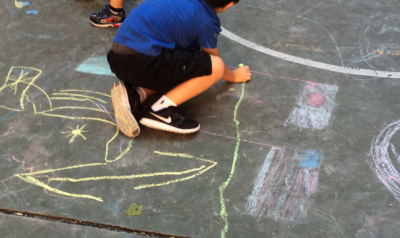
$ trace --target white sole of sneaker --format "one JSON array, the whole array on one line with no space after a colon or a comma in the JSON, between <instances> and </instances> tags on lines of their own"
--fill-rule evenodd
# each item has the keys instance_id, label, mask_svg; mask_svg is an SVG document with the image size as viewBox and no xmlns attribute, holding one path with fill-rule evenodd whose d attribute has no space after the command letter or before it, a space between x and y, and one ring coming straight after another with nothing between
<instances>
[{"instance_id":1,"label":"white sole of sneaker","mask_svg":"<svg viewBox=\"0 0 400 238\"><path fill-rule=\"evenodd\" d=\"M117 81L113 85L111 91L111 96L112 102L114 109L116 123L119 130L127 136L132 138L138 136L140 133L140 129L138 124L132 113L130 108L129 101L126 89L124 85L121 82Z\"/></svg>"},{"instance_id":2,"label":"white sole of sneaker","mask_svg":"<svg viewBox=\"0 0 400 238\"><path fill-rule=\"evenodd\" d=\"M175 133L180 134L190 134L196 132L200 129L200 124L198 127L191 129L181 129L173 127L157 121L150 119L146 118L142 118L140 121L141 124L147 127L149 127L154 129L166 131Z\"/></svg>"},{"instance_id":3,"label":"white sole of sneaker","mask_svg":"<svg viewBox=\"0 0 400 238\"><path fill-rule=\"evenodd\" d=\"M91 20L90 22L91 24L97 27L103 28L112 27L118 28L122 23L112 24L99 24L93 23Z\"/></svg>"}]
</instances>

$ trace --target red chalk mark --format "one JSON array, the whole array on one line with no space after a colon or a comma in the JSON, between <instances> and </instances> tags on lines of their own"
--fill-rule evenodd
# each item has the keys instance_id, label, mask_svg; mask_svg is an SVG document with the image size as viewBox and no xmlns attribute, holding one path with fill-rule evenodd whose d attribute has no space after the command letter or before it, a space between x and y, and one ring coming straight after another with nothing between
<instances>
[{"instance_id":1,"label":"red chalk mark","mask_svg":"<svg viewBox=\"0 0 400 238\"><path fill-rule=\"evenodd\" d=\"M237 140L237 138L236 137L228 136L220 134L215 133L202 130L198 130L201 132L209 134L216 136L218 136L223 137L228 139ZM240 139L240 141L249 143L254 144L266 146L272 147L273 146L279 148L283 148L282 146L278 146L270 144L262 143L246 140ZM285 148L289 148L291 147L287 147Z\"/></svg>"},{"instance_id":2,"label":"red chalk mark","mask_svg":"<svg viewBox=\"0 0 400 238\"><path fill-rule=\"evenodd\" d=\"M390 175L389 178L390 178L398 182L400 182L400 179L398 179Z\"/></svg>"},{"instance_id":3,"label":"red chalk mark","mask_svg":"<svg viewBox=\"0 0 400 238\"><path fill-rule=\"evenodd\" d=\"M285 77L272 75L261 72L256 71L252 70L250 70L252 74L253 73L257 74L271 77L275 78L286 79L296 81L302 82L311 83L311 85L314 84L327 85L331 85L333 84L328 84L316 82L305 80L294 78ZM227 68L234 69L238 67L236 67L229 67Z\"/></svg>"},{"instance_id":4,"label":"red chalk mark","mask_svg":"<svg viewBox=\"0 0 400 238\"><path fill-rule=\"evenodd\" d=\"M289 198L282 207L281 211L281 217L283 217L287 219L293 219L296 213L296 209L298 209L298 205L300 201L301 195L303 189L304 183L304 172L303 170L299 170L298 175L297 173L296 179L292 188L292 192Z\"/></svg>"},{"instance_id":5,"label":"red chalk mark","mask_svg":"<svg viewBox=\"0 0 400 238\"><path fill-rule=\"evenodd\" d=\"M325 104L326 101L323 95L319 93L311 93L307 99L307 104L310 106L317 108Z\"/></svg>"},{"instance_id":6,"label":"red chalk mark","mask_svg":"<svg viewBox=\"0 0 400 238\"><path fill-rule=\"evenodd\" d=\"M318 183L318 176L319 172L318 169L314 169L312 170L311 170L309 174L310 174L309 180L308 191L308 196L310 196L316 192Z\"/></svg>"}]
</instances>

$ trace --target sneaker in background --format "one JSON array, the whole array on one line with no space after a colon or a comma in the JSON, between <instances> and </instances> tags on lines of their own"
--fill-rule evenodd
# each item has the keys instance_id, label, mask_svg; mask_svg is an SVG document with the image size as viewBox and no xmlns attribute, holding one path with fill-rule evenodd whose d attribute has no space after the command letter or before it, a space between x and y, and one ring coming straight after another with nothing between
<instances>
[{"instance_id":1,"label":"sneaker in background","mask_svg":"<svg viewBox=\"0 0 400 238\"><path fill-rule=\"evenodd\" d=\"M156 112L151 109L148 110L140 121L142 125L155 129L167 131L180 134L188 134L196 132L200 129L200 125L197 121L186 119L177 113L175 111L175 107L170 106L170 107L161 110Z\"/></svg>"},{"instance_id":2,"label":"sneaker in background","mask_svg":"<svg viewBox=\"0 0 400 238\"><path fill-rule=\"evenodd\" d=\"M133 91L134 89L129 93L130 95L128 96L127 88L120 81L116 81L113 85L111 91L111 96L117 127L120 131L129 137L137 137L140 133L140 128L138 124L137 120L139 120L141 107L140 102L140 98L138 93Z\"/></svg>"},{"instance_id":3,"label":"sneaker in background","mask_svg":"<svg viewBox=\"0 0 400 238\"><path fill-rule=\"evenodd\" d=\"M122 23L126 17L125 12L123 9L115 15L110 9L108 3L102 10L96 13L92 13L90 17L90 21L94 26L101 27L119 27Z\"/></svg>"}]
</instances>

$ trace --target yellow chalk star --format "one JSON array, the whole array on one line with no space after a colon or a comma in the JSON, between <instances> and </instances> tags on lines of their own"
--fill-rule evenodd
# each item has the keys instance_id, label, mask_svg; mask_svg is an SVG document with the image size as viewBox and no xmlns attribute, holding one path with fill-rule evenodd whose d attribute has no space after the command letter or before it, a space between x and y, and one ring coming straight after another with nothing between
<instances>
[{"instance_id":1,"label":"yellow chalk star","mask_svg":"<svg viewBox=\"0 0 400 238\"><path fill-rule=\"evenodd\" d=\"M74 129L68 126L67 127L71 129L71 131L65 132L60 132L63 134L70 133L67 137L67 138L71 136L72 136L69 142L69 143L73 143L76 137L79 136L81 136L85 141L87 138L81 134L84 132L88 132L87 131L83 131L83 128L87 125L85 125L80 128L79 129L79 125L77 125L76 129Z\"/></svg>"}]
</instances>

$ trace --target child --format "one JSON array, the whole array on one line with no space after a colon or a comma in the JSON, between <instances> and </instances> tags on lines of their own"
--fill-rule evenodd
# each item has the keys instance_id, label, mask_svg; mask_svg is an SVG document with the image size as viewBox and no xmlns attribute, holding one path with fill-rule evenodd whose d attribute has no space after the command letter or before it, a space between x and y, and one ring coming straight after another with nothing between
<instances>
[{"instance_id":1,"label":"child","mask_svg":"<svg viewBox=\"0 0 400 238\"><path fill-rule=\"evenodd\" d=\"M157 92L167 92L147 110L140 121L142 125L153 128L183 134L194 133L200 129L199 122L181 117L175 110L176 107L206 90L222 78L231 82L242 82L250 80L251 74L248 65L230 71L220 57L217 47L217 37L221 30L220 21L216 14L227 10L240 0L146 0L132 11L118 30L111 49L107 57L111 69L124 84L117 80L113 85L111 91L111 95L117 126L126 136L135 137L141 132L138 123L141 104L147 97Z\"/></svg>"}]
</instances>

